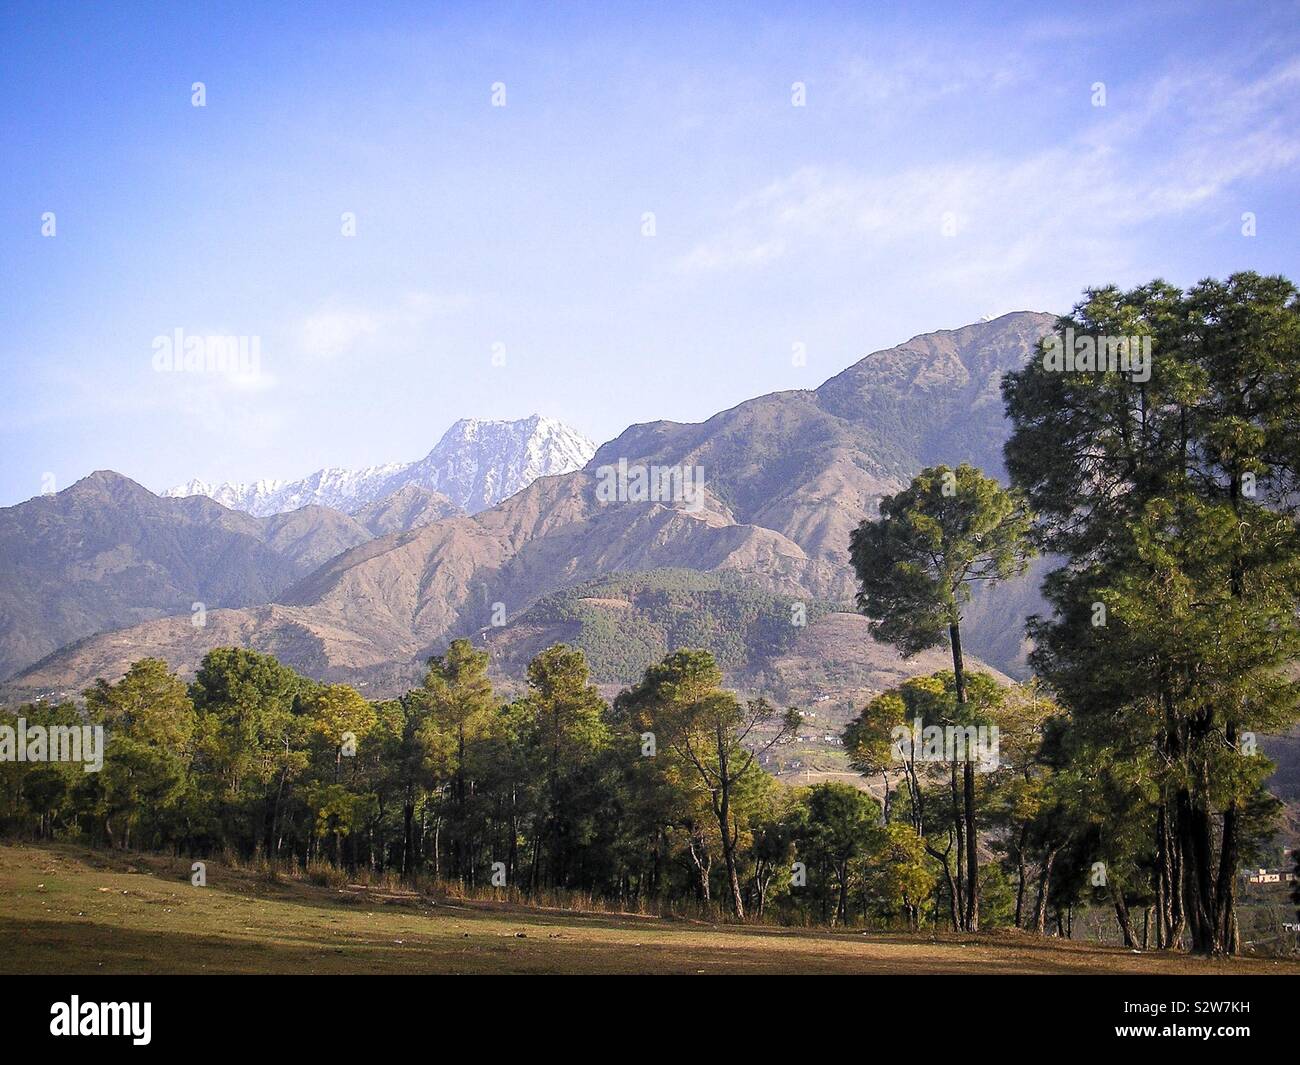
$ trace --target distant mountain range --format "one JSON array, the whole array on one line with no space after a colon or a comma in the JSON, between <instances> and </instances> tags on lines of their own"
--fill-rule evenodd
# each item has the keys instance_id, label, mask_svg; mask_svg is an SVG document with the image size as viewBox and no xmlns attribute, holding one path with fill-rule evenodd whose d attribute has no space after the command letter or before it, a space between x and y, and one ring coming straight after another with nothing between
<instances>
[{"instance_id":1,"label":"distant mountain range","mask_svg":"<svg viewBox=\"0 0 1300 1065\"><path fill-rule=\"evenodd\" d=\"M98 471L57 494L41 496L0 512L0 675L29 664L73 640L168 614L191 614L194 602L212 608L267 602L336 554L371 539L372 534L351 517L326 508L308 507L286 515L257 518L228 509L204 497L165 500L118 473Z\"/></svg>"},{"instance_id":2,"label":"distant mountain range","mask_svg":"<svg viewBox=\"0 0 1300 1065\"><path fill-rule=\"evenodd\" d=\"M409 485L437 492L458 509L472 514L492 506L542 477L581 469L596 451L595 444L570 427L554 419L537 415L514 421L459 419L422 460L355 469L328 467L296 481L263 480L212 485L197 479L160 493L166 497L206 496L229 508L259 517L287 512L309 505L326 506L349 514L386 499Z\"/></svg>"},{"instance_id":3,"label":"distant mountain range","mask_svg":"<svg viewBox=\"0 0 1300 1065\"><path fill-rule=\"evenodd\" d=\"M338 501L356 513L321 519L322 530L299 540L317 558L333 536L340 551L308 572L284 563L271 575L210 601L203 628L192 624L188 603L204 578L217 581L215 547L202 564L172 570L170 554L156 563L145 527L178 537L158 508L197 504L196 499L139 501L123 490L119 501L70 516L61 534L71 546L82 528L123 523L119 536L106 529L100 552L73 549L81 596L93 597L98 560L139 557L136 588L169 588L144 606L156 619L131 616L123 594L95 616L97 625L132 626L84 638L9 679L8 693L75 692L98 676L116 677L136 658L155 655L188 673L211 647L236 643L270 652L314 677L355 683L374 697L418 681L421 660L462 634L490 647L497 675L512 675L537 642L563 638L587 647L598 659L598 679L611 685L632 679L664 646L684 640L716 650L737 687L758 692L851 700L939 660L901 662L893 650L874 644L850 606L855 587L847 556L849 532L925 464L969 461L1001 474L1001 446L1008 433L997 386L1004 371L1021 366L1055 322L1054 315L1019 312L954 330L931 333L866 357L818 388L761 395L696 425L657 421L633 426L598 450L580 470L541 476L492 507L477 506L509 490L509 478L438 454L406 468L405 496L376 497L380 477ZM1037 604L1035 584L1025 579L975 603L967 629L970 652L1012 670L1022 649L1022 617ZM619 465L700 470L704 489L696 501L610 500L598 492L606 468ZM73 561L38 553L24 570L23 588L54 592L67 584ZM443 492L470 510L411 527L404 515L440 505L410 486ZM246 536L268 554L284 539L248 529ZM24 629L64 643L28 611ZM705 587L683 583L682 571L708 575ZM259 503L240 495L242 505L281 506L264 492ZM801 603L808 624L787 632ZM227 522L272 520L225 512ZM515 471L540 469L539 464L500 462ZM362 517L388 533L372 539ZM456 439L486 439L478 427ZM41 535L29 519L24 537Z\"/></svg>"},{"instance_id":4,"label":"distant mountain range","mask_svg":"<svg viewBox=\"0 0 1300 1065\"><path fill-rule=\"evenodd\" d=\"M323 470L299 482L211 487L198 482L157 496L130 479L109 471L96 472L63 491L0 510L0 679L73 641L170 614L189 614L197 602L206 609L253 606L271 601L299 579L342 551L372 539L485 507L529 485L536 477L580 468L596 449L590 441L557 420L536 416L516 421L458 420L423 460L359 471ZM436 489L441 484L455 499Z\"/></svg>"}]
</instances>

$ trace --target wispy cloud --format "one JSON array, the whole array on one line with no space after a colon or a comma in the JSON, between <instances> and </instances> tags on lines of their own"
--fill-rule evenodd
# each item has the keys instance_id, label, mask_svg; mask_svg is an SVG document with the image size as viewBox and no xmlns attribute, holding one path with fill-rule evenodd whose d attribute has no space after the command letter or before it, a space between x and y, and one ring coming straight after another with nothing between
<instances>
[{"instance_id":1,"label":"wispy cloud","mask_svg":"<svg viewBox=\"0 0 1300 1065\"><path fill-rule=\"evenodd\" d=\"M299 349L306 355L318 358L332 358L377 345L409 341L413 333L434 319L458 313L470 305L469 297L462 293L408 292L393 302L380 306L363 307L340 301L320 308L303 319L297 330Z\"/></svg>"},{"instance_id":2,"label":"wispy cloud","mask_svg":"<svg viewBox=\"0 0 1300 1065\"><path fill-rule=\"evenodd\" d=\"M923 260L927 270L957 282L973 275L1014 277L1066 257L1103 266L1123 259L1135 227L1199 210L1224 209L1228 195L1250 179L1292 168L1300 159L1299 63L1290 61L1245 81L1224 75L1156 79L1142 100L1104 110L1094 128L1060 145L1028 147L1023 155L987 154L867 176L842 167L802 166L743 197L716 229L677 259L678 270L700 272L763 268L805 255L909 255L912 270Z\"/></svg>"},{"instance_id":3,"label":"wispy cloud","mask_svg":"<svg viewBox=\"0 0 1300 1065\"><path fill-rule=\"evenodd\" d=\"M361 310L330 309L317 312L303 321L301 329L301 347L306 354L321 357L334 357L351 349L363 338L373 336L379 331L379 319L375 314Z\"/></svg>"}]
</instances>

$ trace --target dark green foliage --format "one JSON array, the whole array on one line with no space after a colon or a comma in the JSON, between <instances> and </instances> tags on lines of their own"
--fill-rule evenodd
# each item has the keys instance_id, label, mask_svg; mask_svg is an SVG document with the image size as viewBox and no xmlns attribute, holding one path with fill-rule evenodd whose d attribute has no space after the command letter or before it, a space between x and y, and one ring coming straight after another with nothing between
<instances>
[{"instance_id":1,"label":"dark green foliage","mask_svg":"<svg viewBox=\"0 0 1300 1065\"><path fill-rule=\"evenodd\" d=\"M164 847L195 856L222 853L296 866L328 883L338 870L451 880L480 888L499 886L536 898L560 891L604 898L622 907L695 905L717 914L720 902L739 918L772 902L786 920L816 917L809 900L837 897L836 919L845 920L846 884L863 882L862 862L881 844L874 801L844 786L806 807L800 793L783 787L760 768L761 753L791 733L797 716L722 689L719 666L705 650L676 651L655 662L612 708L596 692L580 649L557 644L537 654L528 667L523 696L504 704L491 689L487 653L460 639L429 661L425 684L396 700L369 702L346 685L316 685L264 654L226 647L209 653L188 689L157 660L142 660L117 684L99 683L86 694L85 713L108 728L108 754L101 772L87 774L79 763L0 763L0 825L18 835L80 840L116 848ZM31 723L81 723L83 714L74 704L17 708ZM804 851L814 859L813 893L795 897L787 886L791 864Z\"/></svg>"},{"instance_id":2,"label":"dark green foliage","mask_svg":"<svg viewBox=\"0 0 1300 1065\"><path fill-rule=\"evenodd\" d=\"M787 649L802 630L790 623L794 599L767 593L739 575L681 570L658 570L600 578L547 597L528 611L527 620L538 624L573 622L582 627L571 642L583 651L596 682L631 683L651 664L678 647L696 647L709 651L723 671L744 671L751 662ZM812 623L832 609L830 603L807 603L807 623ZM614 600L625 602L626 606L591 601Z\"/></svg>"},{"instance_id":3,"label":"dark green foliage","mask_svg":"<svg viewBox=\"0 0 1300 1065\"><path fill-rule=\"evenodd\" d=\"M861 874L858 859L883 848L885 841L879 804L866 793L847 784L830 782L810 788L803 806L803 819L797 831L797 845L800 856L806 859L809 873L810 894L820 907L822 919L831 923L844 923L848 915L850 891L857 887Z\"/></svg>"},{"instance_id":4,"label":"dark green foliage","mask_svg":"<svg viewBox=\"0 0 1300 1065\"><path fill-rule=\"evenodd\" d=\"M1032 552L1027 542L1031 518L1021 498L965 463L954 470L942 465L921 471L905 491L881 500L879 519L864 521L851 536L850 558L861 587L857 598L860 609L871 618L872 635L910 655L941 643L960 622L974 582L996 583L1022 573Z\"/></svg>"},{"instance_id":5,"label":"dark green foliage","mask_svg":"<svg viewBox=\"0 0 1300 1065\"><path fill-rule=\"evenodd\" d=\"M1159 281L1127 292L1111 287L1094 291L1059 326L1081 337L1149 337L1152 356L1150 374L1057 369L1038 359L1004 379L1003 392L1015 430L1006 450L1008 469L1039 515L1038 541L1069 562L1049 576L1043 588L1054 613L1030 626L1037 645L1030 661L1071 713L1073 754L1096 770L1088 779L1097 854L1109 854L1125 893L1155 893L1157 943L1178 943L1186 932L1197 950L1229 954L1239 948L1235 898L1239 865L1270 831L1276 807L1262 786L1272 765L1257 751L1258 735L1286 731L1300 716L1300 688L1283 669L1300 655L1300 533L1295 526L1300 463L1300 296L1286 279L1242 273L1223 281L1207 280L1185 292ZM1079 842L1073 834L1057 843L1063 854Z\"/></svg>"}]
</instances>

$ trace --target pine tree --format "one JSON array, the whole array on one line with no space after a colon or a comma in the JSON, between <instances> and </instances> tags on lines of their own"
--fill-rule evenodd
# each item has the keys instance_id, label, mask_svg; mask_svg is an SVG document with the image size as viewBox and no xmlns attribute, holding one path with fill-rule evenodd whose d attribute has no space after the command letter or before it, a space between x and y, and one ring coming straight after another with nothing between
<instances>
[{"instance_id":1,"label":"pine tree","mask_svg":"<svg viewBox=\"0 0 1300 1065\"><path fill-rule=\"evenodd\" d=\"M968 701L961 638L962 613L974 582L993 584L1024 572L1032 552L1028 539L1031 520L1021 497L964 463L955 470L942 466L924 469L904 492L881 500L879 520L865 520L851 535L850 558L861 587L857 597L858 606L871 620L871 634L910 655L941 643L946 633L953 658L957 702L960 708ZM962 801L966 820L959 830L959 881L964 849L965 886L959 910L962 929L973 931L979 928L979 889L974 765L968 759L963 766ZM953 765L953 789L958 789Z\"/></svg>"},{"instance_id":2,"label":"pine tree","mask_svg":"<svg viewBox=\"0 0 1300 1065\"><path fill-rule=\"evenodd\" d=\"M466 639L453 640L443 655L430 658L424 686L428 699L427 712L422 723L430 762L434 769L436 782L450 786L452 803L451 810L452 876L472 879L475 872L471 858L473 847L469 811L472 747L488 735L496 723L496 700L487 674L489 655L477 649Z\"/></svg>"},{"instance_id":3,"label":"pine tree","mask_svg":"<svg viewBox=\"0 0 1300 1065\"><path fill-rule=\"evenodd\" d=\"M1069 562L1044 582L1054 615L1033 625L1035 668L1050 682L1081 727L1108 732L1115 743L1150 746L1161 769L1155 818L1156 886L1161 941L1172 946L1186 930L1198 951L1225 953L1236 951L1235 881L1243 839L1259 830L1267 762L1255 750L1255 734L1276 731L1296 720L1300 692L1279 670L1300 652L1294 604L1300 593L1300 541L1294 521L1300 470L1300 299L1286 279L1241 273L1224 282L1204 281L1185 294L1159 281L1124 293L1112 287L1093 291L1059 327L1099 345L1134 336L1152 352L1149 373L1054 368L1045 357L1004 378L1003 392L1015 430L1006 450L1008 469L1040 517L1039 543Z\"/></svg>"},{"instance_id":4,"label":"pine tree","mask_svg":"<svg viewBox=\"0 0 1300 1065\"><path fill-rule=\"evenodd\" d=\"M711 654L700 650L681 650L648 668L641 683L618 697L617 710L652 734L658 752L669 757L681 774L707 795L720 839L727 878L729 902L735 917L743 919L746 911L740 883L738 847L743 822L735 803L746 776L760 772L757 756L797 729L798 715L793 709L781 716L762 698L743 702L721 686L722 676Z\"/></svg>"}]
</instances>

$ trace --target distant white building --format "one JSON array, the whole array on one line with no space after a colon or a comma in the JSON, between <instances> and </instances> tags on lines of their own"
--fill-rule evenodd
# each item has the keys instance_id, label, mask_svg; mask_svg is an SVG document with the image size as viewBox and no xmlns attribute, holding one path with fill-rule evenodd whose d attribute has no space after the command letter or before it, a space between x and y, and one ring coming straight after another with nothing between
<instances>
[{"instance_id":1,"label":"distant white building","mask_svg":"<svg viewBox=\"0 0 1300 1065\"><path fill-rule=\"evenodd\" d=\"M1256 872L1248 874L1247 881L1253 884L1280 883L1296 881L1296 875L1289 871L1278 870L1274 871L1260 869Z\"/></svg>"}]
</instances>

